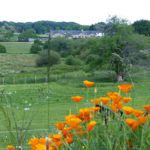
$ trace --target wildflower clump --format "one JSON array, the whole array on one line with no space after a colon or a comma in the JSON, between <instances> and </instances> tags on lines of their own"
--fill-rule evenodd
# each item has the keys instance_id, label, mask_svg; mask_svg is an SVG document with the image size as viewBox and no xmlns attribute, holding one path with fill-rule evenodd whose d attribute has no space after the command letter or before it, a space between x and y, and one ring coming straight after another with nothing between
<instances>
[{"instance_id":1,"label":"wildflower clump","mask_svg":"<svg viewBox=\"0 0 150 150\"><path fill-rule=\"evenodd\" d=\"M115 124L118 123L117 129L121 134L121 135L127 131L126 135L127 139L124 139L126 144L129 149L134 148L134 140L136 141L135 135L138 130L142 129L147 122L150 117L150 105L145 105L142 110L136 109L132 106L129 106L129 102L133 101L129 94L133 87L133 84L122 84L118 86L119 91L111 91L106 93L106 94L99 97L95 97L91 99L91 104L86 106L88 107L79 108L75 114L70 113L64 117L64 121L56 122L55 125L56 133L49 134L49 136L45 138L37 138L35 137L30 139L28 143L31 147L32 150L50 150L67 149L71 149L71 146L76 144L76 142L82 143L81 146L85 146L84 142L90 142L89 138L90 139L95 139L90 137L96 128L99 129L99 126L104 127L101 129L100 127L100 132L105 131L104 133L106 134L108 128L108 132L107 139L109 136L109 134L113 133L113 128L116 128ZM83 100L87 98L78 95L76 96L72 96L71 99L74 103L78 103L82 101L88 103ZM87 90L87 92L96 84L91 81L85 80L83 83ZM117 150L121 148L116 146L120 144L117 138L117 142L114 141L113 145ZM108 126L112 127L110 132ZM97 137L101 133L97 132ZM98 118L100 114L103 117ZM103 125L103 119L105 123ZM100 137L106 137L104 135ZM7 150L13 150L12 148ZM113 114L112 116L111 118L111 114ZM110 145L110 140L109 143Z\"/></svg>"}]
</instances>

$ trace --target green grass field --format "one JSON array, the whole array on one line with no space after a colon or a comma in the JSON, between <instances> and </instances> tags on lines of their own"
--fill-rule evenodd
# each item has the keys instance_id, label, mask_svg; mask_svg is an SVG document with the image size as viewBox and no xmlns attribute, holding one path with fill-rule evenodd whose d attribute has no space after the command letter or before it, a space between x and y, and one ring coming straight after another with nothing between
<instances>
[{"instance_id":1,"label":"green grass field","mask_svg":"<svg viewBox=\"0 0 150 150\"><path fill-rule=\"evenodd\" d=\"M82 67L76 66L68 66L63 63L56 65L51 68L50 78L51 82L48 84L46 83L47 69L46 67L36 67L35 61L38 55L29 54L31 43L15 42L12 43L8 42L7 43L3 42L2 44L5 45L8 50L6 54L0 54L0 106L4 107L7 113L8 119L0 110L0 122L4 122L0 124L0 149L9 144L12 144L16 142L16 135L26 135L24 139L24 145L26 145L28 139L34 136L43 137L54 131L54 123L58 121L64 121L64 116L70 113L76 113L79 108L84 107L88 107L87 100L96 97L105 96L108 91L118 91L117 87L118 83L114 82L104 82L107 78L108 72L107 74L101 70L95 74L94 72L85 72ZM127 82L134 82L134 87L130 95L134 100L129 104L137 108L142 109L143 105L150 103L150 98L149 94L150 88L150 69L145 67L140 67L134 66L128 73ZM87 93L87 89L83 85L83 80L87 80L85 79L91 80L96 82L97 94L94 93L94 88L91 88ZM70 97L76 95L82 95L86 98L82 102L77 105L73 103ZM28 124L31 120L31 124L28 128ZM10 118L11 124L8 123ZM3 82L5 78L5 82Z\"/></svg>"},{"instance_id":2,"label":"green grass field","mask_svg":"<svg viewBox=\"0 0 150 150\"><path fill-rule=\"evenodd\" d=\"M0 44L4 45L6 47L7 53L14 54L26 54L30 53L30 49L32 44L32 42L0 42Z\"/></svg>"},{"instance_id":3,"label":"green grass field","mask_svg":"<svg viewBox=\"0 0 150 150\"><path fill-rule=\"evenodd\" d=\"M32 84L12 85L8 85L0 86L0 91L5 91L5 97L1 97L1 103L7 110L9 114L13 112L17 122L19 128L24 129L30 120L33 120L28 130L31 131L27 136L26 141L30 137L35 136L33 135L40 136L46 136L46 134L54 131L54 123L58 121L63 121L66 114L67 116L71 110L72 113L77 112L77 110L82 107L88 107L87 102L87 91L81 83L71 84L72 83L66 84L60 84L54 82L47 84ZM149 92L150 88L150 82L144 83L136 83L133 90L130 95L134 99L131 105L137 108L142 108L142 106L150 102ZM95 96L93 88L88 91L88 101L90 98L104 96L109 91L117 91L117 84L111 83L97 83L96 85L98 92ZM1 146L8 144L8 139L4 142L4 137L9 136L9 132L7 132L6 124L0 124L0 143L4 143ZM70 97L74 95L84 95L85 99L81 104L80 102L77 106L71 101ZM11 129L13 131L17 130L16 129L13 116L10 115L12 120ZM2 121L5 118L1 118ZM9 107L11 103L11 108Z\"/></svg>"}]
</instances>

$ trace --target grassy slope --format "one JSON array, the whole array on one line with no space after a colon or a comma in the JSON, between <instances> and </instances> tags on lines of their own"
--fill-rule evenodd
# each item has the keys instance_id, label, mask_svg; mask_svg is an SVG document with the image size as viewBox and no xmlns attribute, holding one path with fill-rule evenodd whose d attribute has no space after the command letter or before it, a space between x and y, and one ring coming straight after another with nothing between
<instances>
[{"instance_id":1,"label":"grassy slope","mask_svg":"<svg viewBox=\"0 0 150 150\"><path fill-rule=\"evenodd\" d=\"M4 45L6 47L7 53L13 54L11 53L18 54L28 54L30 52L30 48L32 44L32 42L0 42L0 44Z\"/></svg>"}]
</instances>

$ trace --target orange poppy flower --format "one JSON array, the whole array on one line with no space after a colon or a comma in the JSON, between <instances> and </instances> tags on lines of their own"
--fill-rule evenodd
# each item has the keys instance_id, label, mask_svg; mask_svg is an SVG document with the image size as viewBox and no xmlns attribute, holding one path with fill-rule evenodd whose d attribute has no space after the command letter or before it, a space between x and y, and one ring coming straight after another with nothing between
<instances>
[{"instance_id":1,"label":"orange poppy flower","mask_svg":"<svg viewBox=\"0 0 150 150\"><path fill-rule=\"evenodd\" d=\"M65 122L59 122L55 124L55 127L59 130L63 130L66 124Z\"/></svg>"},{"instance_id":2,"label":"orange poppy flower","mask_svg":"<svg viewBox=\"0 0 150 150\"><path fill-rule=\"evenodd\" d=\"M9 150L14 150L16 148L12 145L8 145L7 148Z\"/></svg>"},{"instance_id":3,"label":"orange poppy flower","mask_svg":"<svg viewBox=\"0 0 150 150\"><path fill-rule=\"evenodd\" d=\"M87 125L87 129L89 132L92 131L96 124L96 121L90 121Z\"/></svg>"},{"instance_id":4,"label":"orange poppy flower","mask_svg":"<svg viewBox=\"0 0 150 150\"><path fill-rule=\"evenodd\" d=\"M119 97L115 97L117 98L113 100L113 103L116 104L120 103L122 99L122 97L121 96L117 96Z\"/></svg>"},{"instance_id":5,"label":"orange poppy flower","mask_svg":"<svg viewBox=\"0 0 150 150\"><path fill-rule=\"evenodd\" d=\"M146 111L150 111L150 105L145 105L144 108Z\"/></svg>"},{"instance_id":6,"label":"orange poppy flower","mask_svg":"<svg viewBox=\"0 0 150 150\"><path fill-rule=\"evenodd\" d=\"M122 102L120 102L116 104L116 108L119 109L121 109L123 107Z\"/></svg>"},{"instance_id":7,"label":"orange poppy flower","mask_svg":"<svg viewBox=\"0 0 150 150\"><path fill-rule=\"evenodd\" d=\"M79 102L85 98L81 96L72 96L71 99L75 102Z\"/></svg>"},{"instance_id":8,"label":"orange poppy flower","mask_svg":"<svg viewBox=\"0 0 150 150\"><path fill-rule=\"evenodd\" d=\"M134 132L135 129L136 130L139 125L139 122L136 120L129 118L128 118L125 120L129 127L130 126Z\"/></svg>"},{"instance_id":9,"label":"orange poppy flower","mask_svg":"<svg viewBox=\"0 0 150 150\"><path fill-rule=\"evenodd\" d=\"M114 92L108 92L107 94L110 98L111 99L113 100L116 99L117 96L118 98L119 94L120 93Z\"/></svg>"},{"instance_id":10,"label":"orange poppy flower","mask_svg":"<svg viewBox=\"0 0 150 150\"><path fill-rule=\"evenodd\" d=\"M88 88L93 87L95 83L87 80L86 80L82 82L84 83L84 85Z\"/></svg>"},{"instance_id":11,"label":"orange poppy flower","mask_svg":"<svg viewBox=\"0 0 150 150\"><path fill-rule=\"evenodd\" d=\"M88 108L82 108L78 111L83 115L85 115L85 116L90 114L90 109Z\"/></svg>"},{"instance_id":12,"label":"orange poppy flower","mask_svg":"<svg viewBox=\"0 0 150 150\"><path fill-rule=\"evenodd\" d=\"M49 137L52 137L52 140L55 141L60 141L62 137L62 135L60 134L55 134Z\"/></svg>"},{"instance_id":13,"label":"orange poppy flower","mask_svg":"<svg viewBox=\"0 0 150 150\"><path fill-rule=\"evenodd\" d=\"M65 141L69 144L71 144L73 142L73 138L72 134L70 134L66 136Z\"/></svg>"},{"instance_id":14,"label":"orange poppy flower","mask_svg":"<svg viewBox=\"0 0 150 150\"><path fill-rule=\"evenodd\" d=\"M51 136L52 142L52 144L58 148L62 145L62 135L60 134L55 134Z\"/></svg>"},{"instance_id":15,"label":"orange poppy flower","mask_svg":"<svg viewBox=\"0 0 150 150\"><path fill-rule=\"evenodd\" d=\"M90 112L98 112L100 109L100 107L93 107L89 108Z\"/></svg>"},{"instance_id":16,"label":"orange poppy flower","mask_svg":"<svg viewBox=\"0 0 150 150\"><path fill-rule=\"evenodd\" d=\"M140 115L144 114L144 111L139 110L135 109L133 110L133 114L137 117L142 116Z\"/></svg>"},{"instance_id":17,"label":"orange poppy flower","mask_svg":"<svg viewBox=\"0 0 150 150\"><path fill-rule=\"evenodd\" d=\"M39 139L37 138L31 138L28 143L28 144L33 145L35 145L39 143Z\"/></svg>"},{"instance_id":18,"label":"orange poppy flower","mask_svg":"<svg viewBox=\"0 0 150 150\"><path fill-rule=\"evenodd\" d=\"M133 108L128 106L124 106L122 109L125 113L127 115L131 115L129 114L133 113L134 109Z\"/></svg>"},{"instance_id":19,"label":"orange poppy flower","mask_svg":"<svg viewBox=\"0 0 150 150\"><path fill-rule=\"evenodd\" d=\"M65 137L69 134L70 134L71 127L66 127L68 128L64 128L62 131L63 136L65 136Z\"/></svg>"},{"instance_id":20,"label":"orange poppy flower","mask_svg":"<svg viewBox=\"0 0 150 150\"><path fill-rule=\"evenodd\" d=\"M122 84L118 86L119 90L120 90L125 93L127 93L132 89L133 85L131 84Z\"/></svg>"},{"instance_id":21,"label":"orange poppy flower","mask_svg":"<svg viewBox=\"0 0 150 150\"><path fill-rule=\"evenodd\" d=\"M95 104L93 105L99 104L100 100L101 99L97 98L95 99L91 99L91 103Z\"/></svg>"},{"instance_id":22,"label":"orange poppy flower","mask_svg":"<svg viewBox=\"0 0 150 150\"><path fill-rule=\"evenodd\" d=\"M141 124L145 124L146 120L147 122L148 117L146 116L139 116L138 118L139 120L140 125Z\"/></svg>"},{"instance_id":23,"label":"orange poppy flower","mask_svg":"<svg viewBox=\"0 0 150 150\"><path fill-rule=\"evenodd\" d=\"M56 148L50 144L49 149L50 150L56 150Z\"/></svg>"},{"instance_id":24,"label":"orange poppy flower","mask_svg":"<svg viewBox=\"0 0 150 150\"><path fill-rule=\"evenodd\" d=\"M91 112L90 108L83 108L79 110L79 117L85 121L89 121L90 119L90 112Z\"/></svg>"},{"instance_id":25,"label":"orange poppy flower","mask_svg":"<svg viewBox=\"0 0 150 150\"><path fill-rule=\"evenodd\" d=\"M38 144L36 145L34 150L45 150L45 145L43 144Z\"/></svg>"},{"instance_id":26,"label":"orange poppy flower","mask_svg":"<svg viewBox=\"0 0 150 150\"><path fill-rule=\"evenodd\" d=\"M39 141L40 144L46 144L46 138L40 138Z\"/></svg>"},{"instance_id":27,"label":"orange poppy flower","mask_svg":"<svg viewBox=\"0 0 150 150\"><path fill-rule=\"evenodd\" d=\"M122 97L116 92L111 92L107 93L107 94L113 102L115 104L119 103L121 101Z\"/></svg>"},{"instance_id":28,"label":"orange poppy flower","mask_svg":"<svg viewBox=\"0 0 150 150\"><path fill-rule=\"evenodd\" d=\"M123 102L126 103L127 103L133 99L129 97L122 97Z\"/></svg>"},{"instance_id":29,"label":"orange poppy flower","mask_svg":"<svg viewBox=\"0 0 150 150\"><path fill-rule=\"evenodd\" d=\"M78 126L76 129L76 134L80 136L81 136L86 132L84 131L82 126Z\"/></svg>"},{"instance_id":30,"label":"orange poppy flower","mask_svg":"<svg viewBox=\"0 0 150 150\"><path fill-rule=\"evenodd\" d=\"M109 97L100 97L101 102L104 104L109 104L107 103L111 100L110 99Z\"/></svg>"},{"instance_id":31,"label":"orange poppy flower","mask_svg":"<svg viewBox=\"0 0 150 150\"><path fill-rule=\"evenodd\" d=\"M66 123L72 128L77 128L77 126L83 121L77 117L71 117L70 119L66 119Z\"/></svg>"},{"instance_id":32,"label":"orange poppy flower","mask_svg":"<svg viewBox=\"0 0 150 150\"><path fill-rule=\"evenodd\" d=\"M69 116L65 116L65 120L67 121L70 120L70 119L75 117L76 118L78 116L74 115L67 115Z\"/></svg>"},{"instance_id":33,"label":"orange poppy flower","mask_svg":"<svg viewBox=\"0 0 150 150\"><path fill-rule=\"evenodd\" d=\"M111 110L117 113L118 111L118 110L115 104L111 104L110 106Z\"/></svg>"}]
</instances>

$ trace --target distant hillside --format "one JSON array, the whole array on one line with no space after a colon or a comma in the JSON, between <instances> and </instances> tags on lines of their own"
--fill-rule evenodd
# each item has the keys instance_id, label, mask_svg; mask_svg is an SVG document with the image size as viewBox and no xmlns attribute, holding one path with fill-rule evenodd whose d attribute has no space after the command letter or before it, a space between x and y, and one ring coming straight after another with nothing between
<instances>
[{"instance_id":1,"label":"distant hillside","mask_svg":"<svg viewBox=\"0 0 150 150\"><path fill-rule=\"evenodd\" d=\"M29 22L24 23L20 22L11 22L4 21L0 22L0 28L3 28L12 30L16 32L21 33L27 30L31 30L31 29L35 31L37 34L41 34L45 33L49 31L49 29L54 30L83 30L81 29L85 30L89 29L89 26L83 25L77 24L79 23L69 22L62 22L46 21Z\"/></svg>"},{"instance_id":2,"label":"distant hillside","mask_svg":"<svg viewBox=\"0 0 150 150\"><path fill-rule=\"evenodd\" d=\"M8 32L5 38L6 39L5 42L9 36L10 38L10 34L13 32L20 33L26 32L24 31L29 31L33 33L40 34L44 34L48 32L49 32L50 28L52 30L89 30L98 31L102 33L104 33L106 28L110 27L111 25L111 23L108 24L107 22L99 22L95 24L89 25L83 25L73 22L64 22L46 21L28 22L22 23L24 22L15 22L1 21L0 24L0 39L3 32L4 33ZM131 24L135 31L136 32L140 34L143 34L147 36L150 36L150 21L148 20L138 20L140 21L136 21L132 24ZM112 21L116 19L118 17L112 17Z\"/></svg>"}]
</instances>

